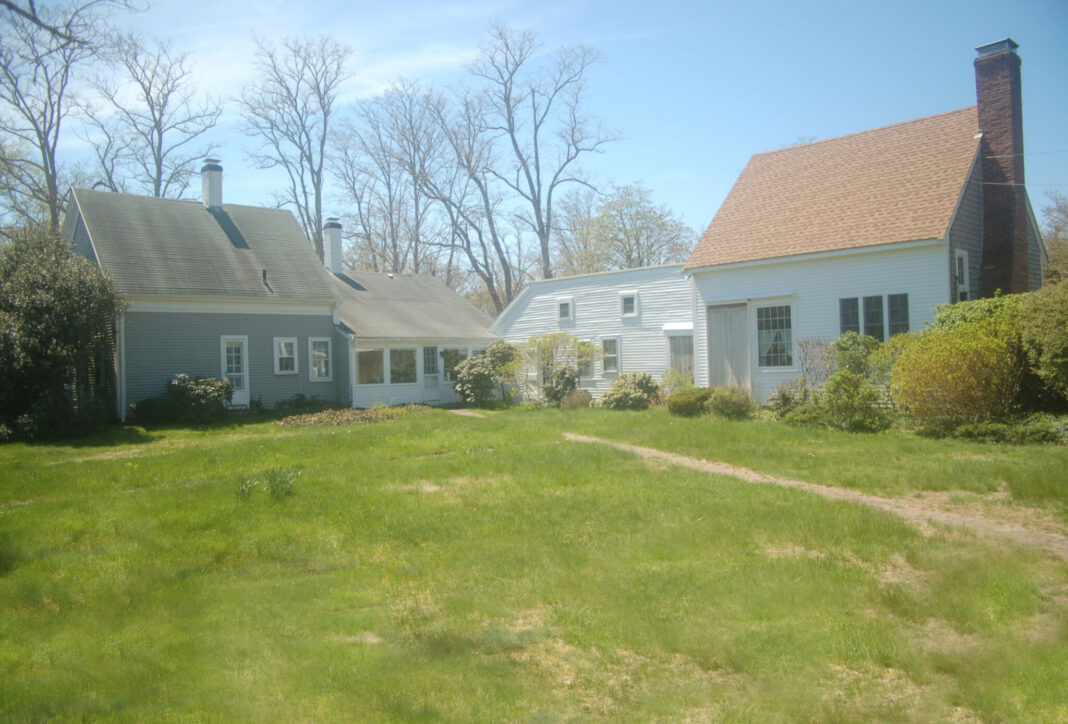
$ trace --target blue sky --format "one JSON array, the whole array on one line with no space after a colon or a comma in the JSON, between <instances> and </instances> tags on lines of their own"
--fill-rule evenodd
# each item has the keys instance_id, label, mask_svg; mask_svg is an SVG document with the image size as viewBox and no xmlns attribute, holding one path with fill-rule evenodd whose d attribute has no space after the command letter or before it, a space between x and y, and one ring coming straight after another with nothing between
<instances>
[{"instance_id":1,"label":"blue sky","mask_svg":"<svg viewBox=\"0 0 1068 724\"><path fill-rule=\"evenodd\" d=\"M830 138L975 104L974 47L1009 36L1019 43L1022 68L1027 182L1032 201L1039 215L1048 190L1068 191L1068 0L836 2L686 2L454 0L382 3L321 1L316 3L237 0L224 3L154 0L151 9L126 20L130 27L167 38L194 57L197 84L221 97L236 95L252 75L252 33L267 39L326 33L353 47L352 78L344 93L346 103L374 94L399 76L444 85L459 83L493 21L536 32L548 51L561 44L583 43L597 48L605 58L589 75L588 111L622 138L585 166L602 183L644 182L655 196L700 232L709 222L751 154L791 145L801 138ZM272 176L250 169L232 103L215 138L222 143L226 201L252 204L269 202Z\"/></svg>"}]
</instances>

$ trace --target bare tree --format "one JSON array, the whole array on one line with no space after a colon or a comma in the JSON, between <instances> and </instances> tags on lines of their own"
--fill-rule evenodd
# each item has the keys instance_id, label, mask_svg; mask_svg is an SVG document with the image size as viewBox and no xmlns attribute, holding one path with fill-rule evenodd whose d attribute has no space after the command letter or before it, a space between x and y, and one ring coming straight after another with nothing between
<instances>
[{"instance_id":1,"label":"bare tree","mask_svg":"<svg viewBox=\"0 0 1068 724\"><path fill-rule=\"evenodd\" d=\"M518 235L509 239L507 216L501 211L502 199L496 189L494 168L496 159L492 139L484 132L484 98L468 94L461 99L458 107L451 111L441 99L434 106L436 118L448 153L449 163L442 166L441 173L422 179L423 188L429 197L440 203L450 230L449 246L459 249L482 288L478 296L488 297L487 307L498 313L519 292L522 250Z\"/></svg>"},{"instance_id":2,"label":"bare tree","mask_svg":"<svg viewBox=\"0 0 1068 724\"><path fill-rule=\"evenodd\" d=\"M350 75L345 66L352 51L327 36L314 38L285 40L280 46L258 40L257 65L260 80L244 91L240 99L246 132L261 139L263 144L249 158L261 168L281 168L287 176L288 186L278 199L282 205L293 205L308 237L313 241L318 256L323 257L323 197L326 167L326 148L335 114L335 105L340 88Z\"/></svg>"},{"instance_id":3,"label":"bare tree","mask_svg":"<svg viewBox=\"0 0 1068 724\"><path fill-rule=\"evenodd\" d=\"M15 16L33 25L52 36L62 43L95 45L96 39L89 35L83 33L84 27L76 23L64 22L64 17L57 17L50 14L43 15L38 11L35 0L26 0L23 4L12 0L0 0L0 6ZM83 5L87 9L91 6L129 6L124 0L91 0ZM71 17L67 16L68 22Z\"/></svg>"},{"instance_id":4,"label":"bare tree","mask_svg":"<svg viewBox=\"0 0 1068 724\"><path fill-rule=\"evenodd\" d=\"M582 103L586 72L600 57L596 50L579 45L566 47L554 54L548 68L531 67L538 49L536 37L530 32L515 32L503 26L494 26L489 43L483 47L482 56L471 68L471 72L483 81L483 114L479 120L505 149L500 164L493 167L490 173L523 200L522 218L538 238L542 277L553 277L550 241L554 223L553 198L558 188L569 184L589 184L575 163L584 154L601 151L605 145L615 139L585 116Z\"/></svg>"},{"instance_id":5,"label":"bare tree","mask_svg":"<svg viewBox=\"0 0 1068 724\"><path fill-rule=\"evenodd\" d=\"M88 110L87 129L93 143L104 184L113 190L125 190L128 181L152 196L181 198L196 173L195 162L217 150L218 144L202 142L203 135L215 127L222 110L221 105L212 101L198 102L187 66L187 53L172 53L169 41L146 40L133 34L117 38L114 49L115 60L125 72L125 79L100 77L93 84L104 102L103 111Z\"/></svg>"},{"instance_id":6,"label":"bare tree","mask_svg":"<svg viewBox=\"0 0 1068 724\"><path fill-rule=\"evenodd\" d=\"M685 261L692 249L695 238L695 232L679 220L664 206L655 206L652 201L650 191L638 183L620 187L602 201L592 225L593 243L603 250L608 269L623 269L667 264Z\"/></svg>"},{"instance_id":7,"label":"bare tree","mask_svg":"<svg viewBox=\"0 0 1068 724\"><path fill-rule=\"evenodd\" d=\"M608 266L604 249L593 235L598 195L593 189L584 186L573 189L561 199L558 212L554 214L556 218L554 267L557 272L564 275L572 275L592 273L606 270Z\"/></svg>"},{"instance_id":8,"label":"bare tree","mask_svg":"<svg viewBox=\"0 0 1068 724\"><path fill-rule=\"evenodd\" d=\"M3 159L8 191L3 201L7 215L17 224L43 224L54 229L59 228L66 185L56 155L62 127L72 108L71 87L76 71L91 59L96 49L90 42L71 42L66 38L96 39L104 36L102 9L107 3L90 2L78 6L37 8L30 5L31 19L20 13L10 12L3 17L3 42L0 46L0 130L7 138ZM52 28L63 28L63 34L53 33Z\"/></svg>"}]
</instances>

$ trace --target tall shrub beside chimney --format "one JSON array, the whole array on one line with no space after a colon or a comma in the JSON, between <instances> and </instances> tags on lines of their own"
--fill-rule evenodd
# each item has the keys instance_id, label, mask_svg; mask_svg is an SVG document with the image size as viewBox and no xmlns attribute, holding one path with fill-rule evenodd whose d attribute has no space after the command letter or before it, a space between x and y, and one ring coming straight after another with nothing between
<instances>
[{"instance_id":1,"label":"tall shrub beside chimney","mask_svg":"<svg viewBox=\"0 0 1068 724\"><path fill-rule=\"evenodd\" d=\"M974 62L976 81L979 126L982 133L981 149L984 204L984 227L982 273L982 294L991 297L997 289L1005 293L1028 291L1028 250L1021 87L1020 59L1016 52L1017 44L1010 38L977 48L979 55Z\"/></svg>"}]
</instances>

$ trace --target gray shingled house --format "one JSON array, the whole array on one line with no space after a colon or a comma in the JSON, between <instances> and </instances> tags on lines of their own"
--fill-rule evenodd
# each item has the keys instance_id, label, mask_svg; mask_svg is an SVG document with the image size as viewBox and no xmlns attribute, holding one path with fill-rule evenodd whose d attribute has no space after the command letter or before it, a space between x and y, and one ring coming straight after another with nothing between
<instances>
[{"instance_id":1,"label":"gray shingled house","mask_svg":"<svg viewBox=\"0 0 1068 724\"><path fill-rule=\"evenodd\" d=\"M230 379L234 388L232 406L244 407L257 400L269 406L298 394L361 407L379 403L452 401L454 392L444 384L451 359L485 346L493 339L479 313L436 279L340 273L340 224L327 223L327 236L333 240L326 261L338 265L338 274L331 274L319 260L293 215L288 211L222 203L222 167L210 158L202 169L203 202L156 198L74 188L63 230L79 252L106 270L128 303L115 328L115 405L119 417L124 420L131 404L162 394L176 373ZM371 350L380 350L379 383L369 369L375 356ZM413 354L421 364L410 382Z\"/></svg>"},{"instance_id":2,"label":"gray shingled house","mask_svg":"<svg viewBox=\"0 0 1068 724\"><path fill-rule=\"evenodd\" d=\"M442 404L459 401L452 384L455 367L460 361L483 351L497 336L489 330L490 319L435 277L422 274L391 274L345 271L341 269L341 226L330 219L324 227L326 262L334 276L341 299L340 317L351 351L352 388L350 395L355 407L367 407L377 403L392 404L413 403Z\"/></svg>"}]
</instances>

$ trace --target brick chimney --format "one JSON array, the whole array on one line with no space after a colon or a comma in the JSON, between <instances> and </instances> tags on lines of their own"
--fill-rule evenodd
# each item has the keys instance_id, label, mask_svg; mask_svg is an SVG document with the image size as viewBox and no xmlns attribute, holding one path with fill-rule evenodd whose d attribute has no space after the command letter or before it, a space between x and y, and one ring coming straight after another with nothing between
<instances>
[{"instance_id":1,"label":"brick chimney","mask_svg":"<svg viewBox=\"0 0 1068 724\"><path fill-rule=\"evenodd\" d=\"M324 253L324 265L333 274L340 274L342 270L342 226L338 218L328 218L324 224L323 229Z\"/></svg>"},{"instance_id":2,"label":"brick chimney","mask_svg":"<svg viewBox=\"0 0 1068 724\"><path fill-rule=\"evenodd\" d=\"M982 296L992 296L998 288L1005 293L1028 291L1028 249L1021 88L1021 61L1016 52L1019 44L1007 39L976 48L978 56L974 61L975 68L979 127L982 133L981 150L984 205L984 220L982 266Z\"/></svg>"},{"instance_id":3,"label":"brick chimney","mask_svg":"<svg viewBox=\"0 0 1068 724\"><path fill-rule=\"evenodd\" d=\"M202 198L204 206L210 209L222 207L222 169L219 159L206 158L201 170L202 180Z\"/></svg>"}]
</instances>

